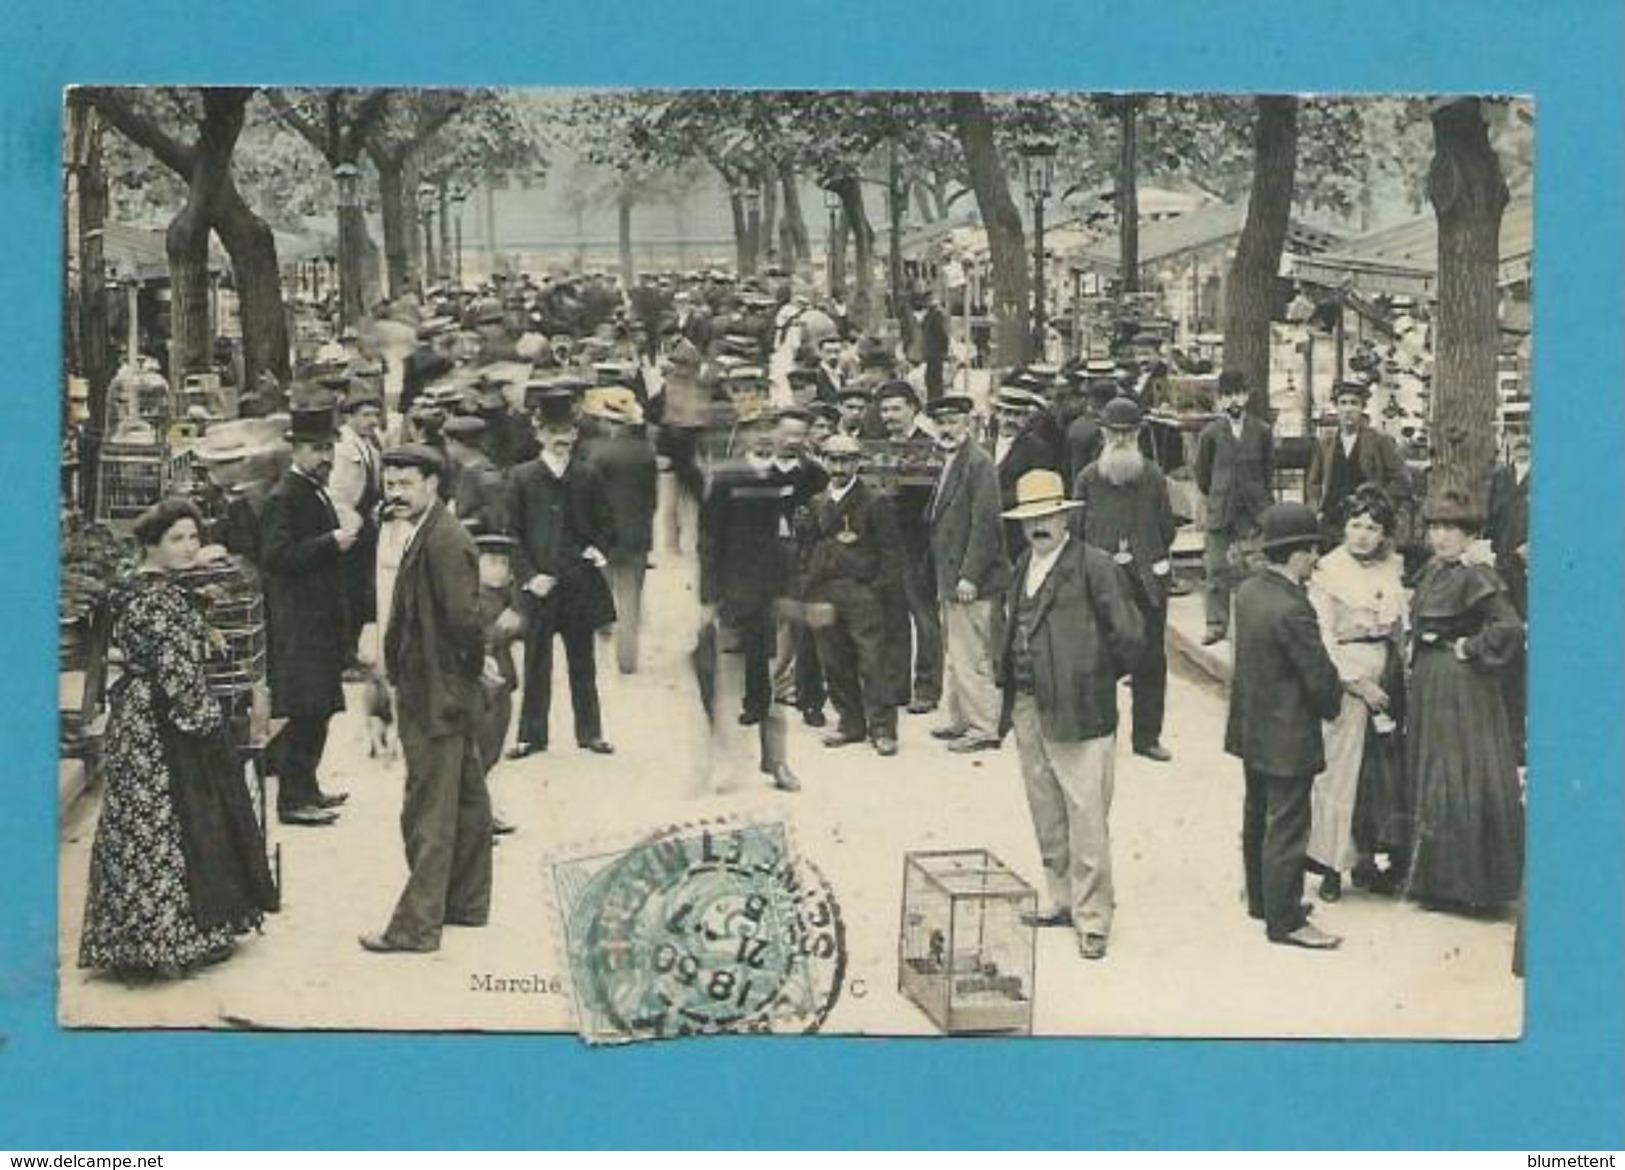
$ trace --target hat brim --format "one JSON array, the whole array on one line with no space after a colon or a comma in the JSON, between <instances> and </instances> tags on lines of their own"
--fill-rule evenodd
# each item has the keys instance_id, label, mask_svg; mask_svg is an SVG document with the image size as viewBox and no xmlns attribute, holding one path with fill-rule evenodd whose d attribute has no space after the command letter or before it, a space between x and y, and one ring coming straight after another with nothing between
<instances>
[{"instance_id":1,"label":"hat brim","mask_svg":"<svg viewBox=\"0 0 1625 1170\"><path fill-rule=\"evenodd\" d=\"M1020 505L1012 509L1001 512L1001 517L1005 519L1018 520L1038 518L1084 507L1082 501L1066 500L1058 501L1037 501Z\"/></svg>"},{"instance_id":2,"label":"hat brim","mask_svg":"<svg viewBox=\"0 0 1625 1170\"><path fill-rule=\"evenodd\" d=\"M1324 549L1328 543L1331 543L1325 535L1320 533L1313 533L1280 537L1261 542L1260 551L1271 551L1280 549L1309 548Z\"/></svg>"}]
</instances>

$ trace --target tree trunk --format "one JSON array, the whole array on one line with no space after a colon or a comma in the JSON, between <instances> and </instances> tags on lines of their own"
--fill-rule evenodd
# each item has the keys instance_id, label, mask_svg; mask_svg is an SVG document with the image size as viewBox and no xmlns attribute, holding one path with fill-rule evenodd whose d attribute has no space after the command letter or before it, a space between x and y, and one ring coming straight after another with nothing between
<instances>
[{"instance_id":1,"label":"tree trunk","mask_svg":"<svg viewBox=\"0 0 1625 1170\"><path fill-rule=\"evenodd\" d=\"M847 281L847 253L849 232L845 212L838 210L834 215L833 231L828 246L832 251L833 261L831 271L831 291L833 295L844 295Z\"/></svg>"},{"instance_id":2,"label":"tree trunk","mask_svg":"<svg viewBox=\"0 0 1625 1170\"><path fill-rule=\"evenodd\" d=\"M835 180L833 186L842 201L842 221L853 237L855 278L852 303L849 307L849 318L856 322L858 328L866 332L874 326L873 261L874 231L868 220L862 197L862 187L855 173Z\"/></svg>"},{"instance_id":3,"label":"tree trunk","mask_svg":"<svg viewBox=\"0 0 1625 1170\"><path fill-rule=\"evenodd\" d=\"M1138 144L1136 99L1126 97L1120 100L1120 135L1117 183L1118 197L1121 291L1127 294L1139 291L1137 166Z\"/></svg>"},{"instance_id":4,"label":"tree trunk","mask_svg":"<svg viewBox=\"0 0 1625 1170\"><path fill-rule=\"evenodd\" d=\"M1488 479L1494 453L1493 430L1497 404L1496 365L1499 336L1497 308L1500 223L1509 192L1491 142L1479 99L1451 102L1432 113L1435 150L1426 185L1438 222L1438 289L1431 413L1434 451L1430 486L1465 491L1482 510L1487 502Z\"/></svg>"},{"instance_id":5,"label":"tree trunk","mask_svg":"<svg viewBox=\"0 0 1625 1170\"><path fill-rule=\"evenodd\" d=\"M743 277L751 272L750 253L750 246L748 238L750 227L745 214L744 201L731 185L728 196L736 249L736 269L739 276Z\"/></svg>"},{"instance_id":6,"label":"tree trunk","mask_svg":"<svg viewBox=\"0 0 1625 1170\"><path fill-rule=\"evenodd\" d=\"M249 207L235 187L234 181L228 180L216 203L213 225L231 259L235 284L239 299L243 341L244 377L240 392L256 387L261 373L268 374L283 386L290 380L290 346L281 285L281 273L274 234L270 226Z\"/></svg>"},{"instance_id":7,"label":"tree trunk","mask_svg":"<svg viewBox=\"0 0 1625 1170\"><path fill-rule=\"evenodd\" d=\"M182 379L189 373L207 370L212 362L209 314L208 244L210 232L207 216L195 195L190 197L168 226L166 240L170 285L169 355L166 372L173 392L178 393Z\"/></svg>"},{"instance_id":8,"label":"tree trunk","mask_svg":"<svg viewBox=\"0 0 1625 1170\"><path fill-rule=\"evenodd\" d=\"M1247 215L1230 271L1226 292L1224 366L1244 373L1250 391L1247 410L1259 418L1270 418L1269 373L1270 325L1281 255L1287 235L1294 186L1297 134L1297 101L1294 97L1259 96L1254 133L1254 170Z\"/></svg>"},{"instance_id":9,"label":"tree trunk","mask_svg":"<svg viewBox=\"0 0 1625 1170\"><path fill-rule=\"evenodd\" d=\"M992 122L980 93L952 93L950 107L965 158L969 177L987 233L994 289L995 365L1016 366L1028 361L1029 332L1027 326L1030 292L1024 234L1019 211L1010 195L1008 179L994 141Z\"/></svg>"},{"instance_id":10,"label":"tree trunk","mask_svg":"<svg viewBox=\"0 0 1625 1170\"><path fill-rule=\"evenodd\" d=\"M437 206L439 247L438 254L440 269L437 275L442 283L449 283L453 276L455 267L451 253L452 249L451 216L448 183L442 182L437 185Z\"/></svg>"},{"instance_id":11,"label":"tree trunk","mask_svg":"<svg viewBox=\"0 0 1625 1170\"><path fill-rule=\"evenodd\" d=\"M764 173L759 183L760 197L759 203L762 209L762 219L758 225L755 236L758 255L765 261L769 260L776 246L778 213L777 184L769 174ZM781 256L778 263L784 262Z\"/></svg>"},{"instance_id":12,"label":"tree trunk","mask_svg":"<svg viewBox=\"0 0 1625 1170\"><path fill-rule=\"evenodd\" d=\"M632 236L632 212L635 200L630 192L624 188L617 193L617 222L620 278L624 289L630 291L633 287L635 276Z\"/></svg>"},{"instance_id":13,"label":"tree trunk","mask_svg":"<svg viewBox=\"0 0 1625 1170\"><path fill-rule=\"evenodd\" d=\"M796 264L809 263L811 259L810 237L801 204L796 172L789 163L780 163L779 176L782 189L784 215L782 223L787 241L785 246L786 258Z\"/></svg>"},{"instance_id":14,"label":"tree trunk","mask_svg":"<svg viewBox=\"0 0 1625 1170\"><path fill-rule=\"evenodd\" d=\"M86 381L88 417L80 435L79 458L80 462L79 501L85 515L94 515L96 476L92 471L99 459L101 431L105 418L107 389L116 365L109 343L109 319L102 233L106 218L108 186L101 162L103 126L97 114L87 103L70 100L68 108L70 123L69 160L74 169L77 222L69 226L77 245L78 271L77 319L74 323L77 343L69 352L70 368Z\"/></svg>"},{"instance_id":15,"label":"tree trunk","mask_svg":"<svg viewBox=\"0 0 1625 1170\"><path fill-rule=\"evenodd\" d=\"M399 159L373 156L378 176L381 218L383 224L387 295L392 300L406 295L413 285L412 252L409 243L412 236L406 203L404 165Z\"/></svg>"}]
</instances>

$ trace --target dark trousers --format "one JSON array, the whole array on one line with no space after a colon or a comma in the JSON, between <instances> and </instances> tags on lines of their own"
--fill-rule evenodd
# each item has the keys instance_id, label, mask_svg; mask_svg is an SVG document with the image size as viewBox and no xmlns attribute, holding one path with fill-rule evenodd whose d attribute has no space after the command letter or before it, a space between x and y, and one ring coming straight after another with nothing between
<instances>
[{"instance_id":1,"label":"dark trousers","mask_svg":"<svg viewBox=\"0 0 1625 1170\"><path fill-rule=\"evenodd\" d=\"M797 631L795 682L798 708L804 712L822 710L828 697L823 667L818 654L816 634L809 628L803 627Z\"/></svg>"},{"instance_id":2,"label":"dark trousers","mask_svg":"<svg viewBox=\"0 0 1625 1170\"><path fill-rule=\"evenodd\" d=\"M621 674L635 674L638 666L642 612L642 595L647 566L647 553L640 550L629 556L619 556L607 566L606 573L617 613L614 637L617 667Z\"/></svg>"},{"instance_id":3,"label":"dark trousers","mask_svg":"<svg viewBox=\"0 0 1625 1170\"><path fill-rule=\"evenodd\" d=\"M330 716L301 716L290 716L281 729L267 745L265 755L266 771L278 777L277 794L277 808L283 812L317 804L320 794L317 770L325 750Z\"/></svg>"},{"instance_id":4,"label":"dark trousers","mask_svg":"<svg viewBox=\"0 0 1625 1170\"><path fill-rule=\"evenodd\" d=\"M726 616L726 621L738 638L738 646L744 669L742 709L744 713L765 717L772 705L773 693L771 669L777 634L776 621L771 603L741 609Z\"/></svg>"},{"instance_id":5,"label":"dark trousers","mask_svg":"<svg viewBox=\"0 0 1625 1170\"><path fill-rule=\"evenodd\" d=\"M1310 795L1313 776L1289 777L1272 776L1249 768L1245 769L1245 788L1242 845L1249 915L1264 920L1269 939L1282 939L1303 925L1306 918L1302 904L1306 850L1311 821Z\"/></svg>"},{"instance_id":6,"label":"dark trousers","mask_svg":"<svg viewBox=\"0 0 1625 1170\"><path fill-rule=\"evenodd\" d=\"M888 694L886 645L882 607L877 599L865 592L843 590L833 598L837 613L835 624L817 630L817 643L831 702L837 713L840 730L849 736L895 737L897 725L896 706L883 701Z\"/></svg>"},{"instance_id":7,"label":"dark trousers","mask_svg":"<svg viewBox=\"0 0 1625 1170\"><path fill-rule=\"evenodd\" d=\"M479 927L488 921L492 886L492 840L491 807L473 726L446 736L428 737L419 730L420 722L404 712L398 728L408 771L400 823L410 873L384 936L391 942L421 950L438 947L444 923Z\"/></svg>"},{"instance_id":8,"label":"dark trousers","mask_svg":"<svg viewBox=\"0 0 1625 1170\"><path fill-rule=\"evenodd\" d=\"M581 744L602 738L601 713L596 685L595 632L575 622L561 622L553 594L535 609L525 640L524 687L522 698L518 740L540 748L548 744L553 660L553 641L555 635L564 643L577 744Z\"/></svg>"},{"instance_id":9,"label":"dark trousers","mask_svg":"<svg viewBox=\"0 0 1625 1170\"><path fill-rule=\"evenodd\" d=\"M944 386L944 378L945 356L928 356L925 360L925 379L928 403L933 403L943 396Z\"/></svg>"},{"instance_id":10,"label":"dark trousers","mask_svg":"<svg viewBox=\"0 0 1625 1170\"><path fill-rule=\"evenodd\" d=\"M911 563L903 575L910 620L913 628L911 693L914 701L932 704L940 703L943 688L944 654L940 609L936 595L935 572L928 555L917 563Z\"/></svg>"},{"instance_id":11,"label":"dark trousers","mask_svg":"<svg viewBox=\"0 0 1625 1170\"><path fill-rule=\"evenodd\" d=\"M1166 702L1168 665L1165 642L1167 607L1154 605L1147 602L1139 606L1145 627L1145 644L1141 659L1130 677L1132 700L1132 745L1135 751L1159 743L1163 728Z\"/></svg>"}]
</instances>

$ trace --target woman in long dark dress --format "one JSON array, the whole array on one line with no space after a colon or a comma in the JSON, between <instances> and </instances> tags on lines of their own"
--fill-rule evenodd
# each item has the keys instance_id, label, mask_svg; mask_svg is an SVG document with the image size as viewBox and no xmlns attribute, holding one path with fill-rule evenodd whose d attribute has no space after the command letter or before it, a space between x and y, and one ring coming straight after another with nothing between
<instances>
[{"instance_id":1,"label":"woman in long dark dress","mask_svg":"<svg viewBox=\"0 0 1625 1170\"><path fill-rule=\"evenodd\" d=\"M277 902L260 830L220 708L207 689L203 664L214 637L197 604L171 576L197 561L201 516L189 501L169 498L148 511L134 525L144 555L139 569L112 590L112 637L123 652L122 675L113 688L104 756L105 790L92 849L79 966L123 973L174 976L229 956L236 936L256 928Z\"/></svg>"},{"instance_id":2,"label":"woman in long dark dress","mask_svg":"<svg viewBox=\"0 0 1625 1170\"><path fill-rule=\"evenodd\" d=\"M1408 890L1411 896L1432 907L1484 911L1516 900L1522 891L1523 811L1513 734L1503 695L1501 672L1519 663L1524 631L1505 587L1493 569L1462 559L1483 521L1463 494L1446 490L1430 501L1426 518L1433 557L1420 574L1412 600L1413 660L1406 762L1415 797L1414 843Z\"/></svg>"}]
</instances>

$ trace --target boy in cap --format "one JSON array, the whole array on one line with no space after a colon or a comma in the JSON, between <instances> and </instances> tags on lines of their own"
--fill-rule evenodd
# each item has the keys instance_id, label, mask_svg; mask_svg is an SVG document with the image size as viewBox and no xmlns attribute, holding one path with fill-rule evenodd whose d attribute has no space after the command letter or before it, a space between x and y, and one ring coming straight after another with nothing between
<instances>
[{"instance_id":1,"label":"boy in cap","mask_svg":"<svg viewBox=\"0 0 1625 1170\"><path fill-rule=\"evenodd\" d=\"M1140 653L1143 626L1119 572L1105 553L1070 537L1066 514L1081 505L1066 498L1062 479L1054 470L1036 469L1017 482L1017 504L1002 515L1022 527L1026 546L1007 591L1005 633L998 659L1005 706L1001 725L1014 729L1029 806L1043 864L1049 907L1034 920L1038 926L1071 926L1077 931L1081 956L1094 961L1105 957L1114 904L1108 821L1113 792L1117 717L1116 682Z\"/></svg>"},{"instance_id":2,"label":"boy in cap","mask_svg":"<svg viewBox=\"0 0 1625 1170\"><path fill-rule=\"evenodd\" d=\"M1320 526L1310 507L1288 501L1270 506L1260 516L1265 566L1247 578L1237 590L1235 655L1224 750L1244 761L1245 783L1242 848L1249 916L1263 920L1270 942L1313 949L1331 949L1342 940L1311 925L1302 898L1314 776L1326 768L1321 723L1337 717L1344 685L1325 647L1305 585L1319 557Z\"/></svg>"}]
</instances>

